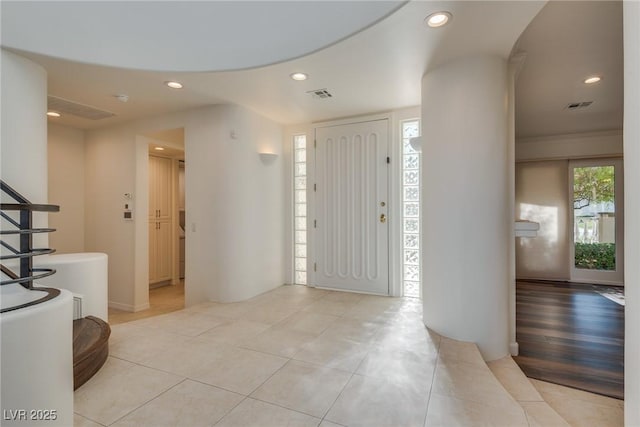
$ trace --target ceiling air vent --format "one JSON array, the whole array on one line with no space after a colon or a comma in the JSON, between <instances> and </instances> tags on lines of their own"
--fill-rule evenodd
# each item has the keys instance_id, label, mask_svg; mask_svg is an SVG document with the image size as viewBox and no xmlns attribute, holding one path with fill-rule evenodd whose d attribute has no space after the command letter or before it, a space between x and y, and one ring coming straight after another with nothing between
<instances>
[{"instance_id":1,"label":"ceiling air vent","mask_svg":"<svg viewBox=\"0 0 640 427\"><path fill-rule=\"evenodd\" d=\"M332 94L325 88L321 89L318 89L306 92L311 95L315 98L323 99L332 97Z\"/></svg>"},{"instance_id":2,"label":"ceiling air vent","mask_svg":"<svg viewBox=\"0 0 640 427\"><path fill-rule=\"evenodd\" d=\"M115 116L114 113L79 103L54 96L48 95L48 111L55 111L64 114L68 114L91 120L99 120Z\"/></svg>"},{"instance_id":3,"label":"ceiling air vent","mask_svg":"<svg viewBox=\"0 0 640 427\"><path fill-rule=\"evenodd\" d=\"M566 109L571 110L577 110L586 108L590 106L593 102L594 101L586 101L584 102L577 102L569 103L566 107Z\"/></svg>"}]
</instances>

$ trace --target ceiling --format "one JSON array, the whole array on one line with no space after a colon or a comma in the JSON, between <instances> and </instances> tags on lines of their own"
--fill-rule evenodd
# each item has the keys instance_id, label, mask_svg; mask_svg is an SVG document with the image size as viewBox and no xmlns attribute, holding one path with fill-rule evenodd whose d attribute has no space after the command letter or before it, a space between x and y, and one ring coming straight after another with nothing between
<instances>
[{"instance_id":1,"label":"ceiling","mask_svg":"<svg viewBox=\"0 0 640 427\"><path fill-rule=\"evenodd\" d=\"M623 56L622 1L552 1L545 6L523 33L514 50L525 52L526 58L516 84L516 137L524 138L607 130L621 130L623 120ZM569 103L594 101L588 108L572 110L566 108ZM584 79L592 75L602 76L601 82L591 85L584 84Z\"/></svg>"},{"instance_id":2,"label":"ceiling","mask_svg":"<svg viewBox=\"0 0 640 427\"><path fill-rule=\"evenodd\" d=\"M516 121L518 137L524 137L622 128L622 61L621 2L550 2L543 8L543 1L420 1L402 2L348 1L244 2L236 9L227 2L188 2L188 9L170 9L180 2L46 2L47 10L21 6L32 2L2 2L2 45L42 64L48 72L49 94L115 113L114 117L95 121L68 116L50 120L85 130L154 115L219 103L238 103L283 124L313 122L415 106L421 103L421 78L426 70L472 52L507 56L528 22L516 49L527 53L516 87ZM428 29L422 21L429 13L446 9L454 15L450 24L440 29ZM581 111L567 111L563 109L569 102L594 100L593 105ZM163 35L186 37L169 49L155 38ZM603 74L603 81L588 88L581 81L591 73ZM319 100L306 92L325 88L334 96ZM193 15L215 17L211 22L223 22L218 31ZM288 75L299 70L310 75L303 83L291 80ZM184 89L172 90L162 84L169 79L183 82ZM113 95L128 94L129 100L124 104ZM136 33L125 39L112 34ZM173 15L173 26L164 24ZM152 48L140 41L156 43ZM29 21L30 25L14 24Z\"/></svg>"}]
</instances>

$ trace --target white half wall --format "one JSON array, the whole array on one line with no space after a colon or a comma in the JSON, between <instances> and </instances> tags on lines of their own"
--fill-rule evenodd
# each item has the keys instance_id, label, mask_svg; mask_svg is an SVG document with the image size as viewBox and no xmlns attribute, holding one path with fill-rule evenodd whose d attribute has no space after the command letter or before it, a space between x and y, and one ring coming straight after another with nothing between
<instances>
[{"instance_id":1,"label":"white half wall","mask_svg":"<svg viewBox=\"0 0 640 427\"><path fill-rule=\"evenodd\" d=\"M510 193L508 87L509 79L506 61L502 57L486 55L463 58L439 67L425 74L422 81L422 124L424 138L422 148L422 178L423 231L422 242L424 323L440 334L454 339L475 342L486 360L493 360L509 354L509 304L510 248L512 208Z\"/></svg>"},{"instance_id":2,"label":"white half wall","mask_svg":"<svg viewBox=\"0 0 640 427\"><path fill-rule=\"evenodd\" d=\"M86 250L109 254L109 300L112 307L133 311L148 307L148 190L146 169L148 154L144 135L156 131L181 127L185 128L186 237L185 302L189 305L208 300L227 302L246 299L284 284L283 240L284 192L282 149L283 132L281 126L245 108L229 105L218 105L140 120L119 126L90 131L86 135ZM278 160L271 164L263 164L258 154L261 150L279 154ZM125 221L121 215L126 202L134 205L134 221ZM133 193L133 201L125 200L124 193Z\"/></svg>"},{"instance_id":3,"label":"white half wall","mask_svg":"<svg viewBox=\"0 0 640 427\"><path fill-rule=\"evenodd\" d=\"M624 1L624 74L625 78L624 121L625 227L625 259L629 261L625 263L625 403L625 426L640 426L640 352L640 262L640 221L640 153L640 83L637 78L640 74L640 2Z\"/></svg>"},{"instance_id":4,"label":"white half wall","mask_svg":"<svg viewBox=\"0 0 640 427\"><path fill-rule=\"evenodd\" d=\"M49 214L49 226L57 230L49 235L50 244L59 254L84 252L85 238L85 164L84 131L50 122L48 126L48 186L49 202L60 206L60 212Z\"/></svg>"}]
</instances>

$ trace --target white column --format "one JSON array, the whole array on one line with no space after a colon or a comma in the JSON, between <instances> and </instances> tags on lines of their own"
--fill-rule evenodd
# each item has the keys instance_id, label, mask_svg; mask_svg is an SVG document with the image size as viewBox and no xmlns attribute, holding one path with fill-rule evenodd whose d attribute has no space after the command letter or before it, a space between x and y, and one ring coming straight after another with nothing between
<instances>
[{"instance_id":1,"label":"white column","mask_svg":"<svg viewBox=\"0 0 640 427\"><path fill-rule=\"evenodd\" d=\"M47 204L47 121L46 117L47 105L47 78L46 71L36 63L3 49L1 53L1 91L2 97L1 120L1 145L0 150L1 164L0 175L5 182L33 203ZM34 225L41 227L48 223L47 213L34 213ZM34 247L47 247L47 234L34 235Z\"/></svg>"},{"instance_id":2,"label":"white column","mask_svg":"<svg viewBox=\"0 0 640 427\"><path fill-rule=\"evenodd\" d=\"M457 60L428 72L422 79L422 99L423 141L422 154L423 246L423 293L425 325L443 335L454 339L475 342L487 361L508 355L509 333L509 242L512 225L509 202L508 123L508 76L506 60L496 56L475 56Z\"/></svg>"},{"instance_id":3,"label":"white column","mask_svg":"<svg viewBox=\"0 0 640 427\"><path fill-rule=\"evenodd\" d=\"M0 317L0 327L2 331L1 350L1 364L2 380L1 385L3 426L47 426L56 425L65 426L73 424L73 385L72 318L73 300L70 292L63 290L61 295L49 301L26 308L3 313ZM7 51L1 50L1 85L2 103L1 114L0 175L4 181L33 203L47 204L47 78L46 71L36 63ZM34 214L34 226L42 227L47 225L47 213ZM47 247L47 234L36 234L34 238L34 247ZM31 418L38 410L43 411L56 421ZM10 291L14 285L1 286L3 295ZM28 293L17 284L13 289Z\"/></svg>"},{"instance_id":4,"label":"white column","mask_svg":"<svg viewBox=\"0 0 640 427\"><path fill-rule=\"evenodd\" d=\"M640 74L640 3L633 1L624 1L624 155L625 245L625 294L626 301L625 315L625 426L639 426L640 424L640 358L640 264L636 261L640 259L640 212L640 121L640 83L637 78Z\"/></svg>"}]
</instances>

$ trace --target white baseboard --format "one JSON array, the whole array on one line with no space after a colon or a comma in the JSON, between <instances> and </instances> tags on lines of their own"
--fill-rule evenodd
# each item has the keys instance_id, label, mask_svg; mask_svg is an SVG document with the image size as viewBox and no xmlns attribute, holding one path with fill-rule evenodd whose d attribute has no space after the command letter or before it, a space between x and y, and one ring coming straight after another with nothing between
<instances>
[{"instance_id":1,"label":"white baseboard","mask_svg":"<svg viewBox=\"0 0 640 427\"><path fill-rule=\"evenodd\" d=\"M513 342L509 344L509 349L511 356L518 356L519 352L519 345L517 342Z\"/></svg>"},{"instance_id":2,"label":"white baseboard","mask_svg":"<svg viewBox=\"0 0 640 427\"><path fill-rule=\"evenodd\" d=\"M129 304L125 304L112 301L108 301L108 307L111 308L123 311L132 312L136 312L148 309L150 308L150 304L148 303L137 306L136 306Z\"/></svg>"}]
</instances>

